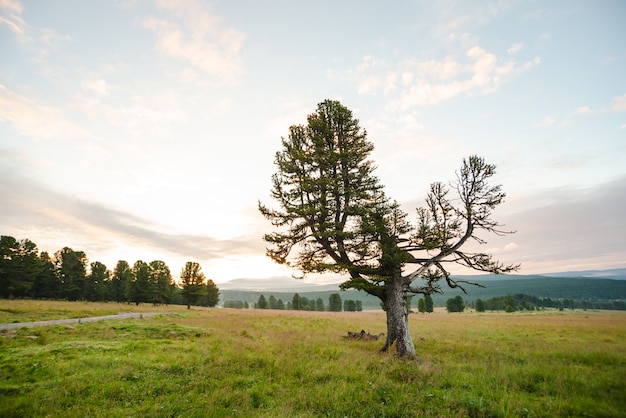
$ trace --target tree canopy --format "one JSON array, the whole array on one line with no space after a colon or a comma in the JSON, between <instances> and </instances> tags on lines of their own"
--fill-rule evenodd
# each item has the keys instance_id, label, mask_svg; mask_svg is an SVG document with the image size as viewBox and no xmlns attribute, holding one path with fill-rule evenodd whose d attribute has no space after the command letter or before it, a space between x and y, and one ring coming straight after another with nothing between
<instances>
[{"instance_id":1,"label":"tree canopy","mask_svg":"<svg viewBox=\"0 0 626 418\"><path fill-rule=\"evenodd\" d=\"M0 239L0 298L24 298L127 302L160 304L182 303L182 291L173 280L169 267L163 261L155 260L149 263L139 260L131 266L127 261L119 260L112 272L100 261L89 262L85 253L65 247L54 253L53 258L45 251L38 254L37 244L27 239L18 240L13 237L2 235ZM215 306L219 299L219 290L214 282L210 280L204 285L202 303L208 306Z\"/></svg>"},{"instance_id":2,"label":"tree canopy","mask_svg":"<svg viewBox=\"0 0 626 418\"><path fill-rule=\"evenodd\" d=\"M388 317L388 333L384 351L397 341L396 353L413 357L415 353L407 325L407 298L412 294L429 294L442 291L441 283L462 288L466 283L451 278L447 265L453 263L484 272L503 273L518 269L517 265L504 265L483 252L472 253L461 250L468 240L484 243L478 232L506 234L492 218L493 209L503 202L505 195L500 186L491 186L488 181L495 173L495 167L476 155L464 159L455 181L449 184L438 182L431 185L424 207L418 208L416 222L410 223L399 204L386 196L378 179L374 174L375 166L369 156L374 147L350 110L337 101L325 100L307 119L307 125L291 125L288 137L282 139L282 149L276 153L275 163L277 170L272 177L271 195L278 208L259 203L259 210L277 229L263 237L268 244L267 255L277 262L300 270L304 273L331 272L345 273L350 277L341 285L342 289L362 290L380 298Z\"/></svg>"},{"instance_id":3,"label":"tree canopy","mask_svg":"<svg viewBox=\"0 0 626 418\"><path fill-rule=\"evenodd\" d=\"M197 262L187 262L180 273L182 292L183 296L187 302L187 307L189 310L191 305L195 305L206 292L204 284L206 278L200 266Z\"/></svg>"}]
</instances>

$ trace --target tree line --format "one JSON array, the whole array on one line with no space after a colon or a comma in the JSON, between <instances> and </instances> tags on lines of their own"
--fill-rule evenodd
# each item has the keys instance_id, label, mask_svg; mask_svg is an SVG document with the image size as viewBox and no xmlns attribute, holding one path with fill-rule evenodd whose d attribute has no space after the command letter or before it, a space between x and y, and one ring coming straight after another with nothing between
<instances>
[{"instance_id":1,"label":"tree line","mask_svg":"<svg viewBox=\"0 0 626 418\"><path fill-rule=\"evenodd\" d=\"M100 261L89 262L85 253L66 247L56 252L51 256L46 252L39 253L36 244L28 239L17 240L13 237L2 235L0 239L0 298L21 298L124 302L129 303L178 304L215 306L219 299L219 290L212 280L207 280L197 262L187 262L180 275L181 281L179 285L174 281L169 267L161 260L146 262L138 260L131 266L127 261L119 260L112 272Z\"/></svg>"},{"instance_id":2,"label":"tree line","mask_svg":"<svg viewBox=\"0 0 626 418\"><path fill-rule=\"evenodd\" d=\"M280 298L277 299L274 295L270 295L268 299L262 294L259 296L258 301L252 306L257 309L294 310L317 311L325 311L338 312L342 311L349 312L359 312L363 310L361 300L349 300L347 299L342 302L341 296L337 293L333 293L329 297L327 306L322 298L310 299L305 296L301 296L296 292L290 301L285 302ZM227 300L223 303L225 308L247 309L250 307L247 301L237 300Z\"/></svg>"},{"instance_id":3,"label":"tree line","mask_svg":"<svg viewBox=\"0 0 626 418\"><path fill-rule=\"evenodd\" d=\"M568 309L572 310L577 309L626 310L626 302L621 300L611 301L595 301L566 299L555 299L548 297L543 298L525 294L512 294L514 295L498 296L485 300L479 299L466 303L460 295L446 300L446 309L448 313L463 312L467 305L477 311L475 312L496 311L501 311L508 312L541 310L547 308L557 309L561 310ZM418 299L418 310L420 313L433 312L432 300L428 294L425 298Z\"/></svg>"},{"instance_id":4,"label":"tree line","mask_svg":"<svg viewBox=\"0 0 626 418\"><path fill-rule=\"evenodd\" d=\"M541 309L550 308L562 310L567 309L581 309L626 310L626 302L622 300L612 301L592 301L584 300L544 298L523 294L510 295L494 297L486 300L477 299L471 305L477 312L492 311L503 311L507 312L540 310Z\"/></svg>"}]
</instances>

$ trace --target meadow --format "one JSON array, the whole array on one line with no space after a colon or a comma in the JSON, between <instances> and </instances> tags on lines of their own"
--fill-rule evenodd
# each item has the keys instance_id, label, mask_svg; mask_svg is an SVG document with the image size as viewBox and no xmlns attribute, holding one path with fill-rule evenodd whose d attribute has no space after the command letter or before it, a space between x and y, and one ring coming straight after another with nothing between
<instances>
[{"instance_id":1,"label":"meadow","mask_svg":"<svg viewBox=\"0 0 626 418\"><path fill-rule=\"evenodd\" d=\"M381 310L350 313L192 308L164 306L0 300L0 323L69 318L134 311L163 313L152 317L8 330L0 332L0 417L239 417L423 417L626 417L626 312L546 311L527 313L452 313L412 314L409 322L419 358L416 362L377 353L383 341L354 341L341 338L350 331L386 332L385 315Z\"/></svg>"}]
</instances>

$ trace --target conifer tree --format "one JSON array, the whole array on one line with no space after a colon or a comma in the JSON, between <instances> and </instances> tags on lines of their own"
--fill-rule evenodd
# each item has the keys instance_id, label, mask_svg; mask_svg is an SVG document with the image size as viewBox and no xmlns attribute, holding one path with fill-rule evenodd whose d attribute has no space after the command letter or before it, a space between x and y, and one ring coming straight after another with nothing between
<instances>
[{"instance_id":1,"label":"conifer tree","mask_svg":"<svg viewBox=\"0 0 626 418\"><path fill-rule=\"evenodd\" d=\"M375 167L370 155L374 147L350 110L337 101L327 100L319 104L315 112L308 116L306 125L290 126L288 137L282 139L282 149L276 153L275 163L278 171L273 175L271 194L278 207L272 207L259 203L259 210L276 227L276 231L263 237L268 244L267 255L277 262L297 268L306 274L327 272L344 273L348 277L340 288L361 290L380 298L387 316L387 331L385 344L381 350L386 351L394 345L399 356L415 357L416 353L409 331L407 298L416 294L426 295L442 291L441 284L463 289L464 282L451 278L446 264L455 263L484 272L503 273L515 270L517 266L506 266L495 260L488 254L463 252L462 247L469 240L485 243L478 233L506 234L492 218L493 209L503 202L505 195L499 185L491 186L488 181L495 173L495 167L476 155L465 159L454 183L449 186L443 183L432 183L424 207L418 208L416 223L411 225L398 203L388 198L374 173ZM451 190L457 193L455 197L449 196Z\"/></svg>"}]
</instances>

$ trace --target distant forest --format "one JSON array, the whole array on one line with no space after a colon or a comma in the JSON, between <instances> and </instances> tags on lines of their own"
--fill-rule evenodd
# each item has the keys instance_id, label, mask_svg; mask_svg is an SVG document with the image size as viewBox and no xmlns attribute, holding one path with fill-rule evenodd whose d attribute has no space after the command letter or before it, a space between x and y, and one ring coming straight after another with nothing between
<instances>
[{"instance_id":1,"label":"distant forest","mask_svg":"<svg viewBox=\"0 0 626 418\"><path fill-rule=\"evenodd\" d=\"M495 297L482 301L480 298L474 301L469 305L479 311L505 311L509 312L518 311L528 311L539 310L545 308L555 308L560 310L569 309L583 309L626 310L626 302L622 300L608 301L600 301L564 299L553 299L549 297L543 298L522 294L510 295ZM479 307L482 303L482 309Z\"/></svg>"},{"instance_id":2,"label":"distant forest","mask_svg":"<svg viewBox=\"0 0 626 418\"><path fill-rule=\"evenodd\" d=\"M149 262L137 261L132 265L120 259L112 271L99 261L89 263L85 253L65 247L51 256L46 252L39 253L36 244L28 239L17 240L10 236L0 236L0 298L20 298L74 300L164 304L186 304L190 292L174 282L169 267L162 261L156 260ZM626 280L616 280L603 278L586 278L531 276L501 276L500 280L491 276L484 280L475 280L485 287L467 286L467 295L455 288L433 296L435 306L446 306L446 298L461 296L466 306L475 307L475 303L479 298L487 311L528 310L545 308L626 310ZM337 306L331 308L331 298L338 298L337 290L311 291L301 293L273 291L219 290L213 281L209 280L197 289L193 289L194 305L215 306L221 294L224 307L239 308L322 310L357 311L368 309L381 309L379 300L365 293L352 290L341 292ZM418 297L412 299L412 307L417 307ZM261 298L263 293L270 294L269 299Z\"/></svg>"},{"instance_id":3,"label":"distant forest","mask_svg":"<svg viewBox=\"0 0 626 418\"><path fill-rule=\"evenodd\" d=\"M10 236L0 236L0 298L19 298L125 302L130 303L177 304L186 304L189 296L193 296L194 305L213 306L217 303L218 290L212 280L205 281L202 274L202 285L180 287L174 282L169 268L164 261L157 260L149 262L137 261L131 266L127 261L119 260L112 272L99 260L89 263L85 253L65 247L51 256L46 252L38 253L37 245L29 239L18 240Z\"/></svg>"},{"instance_id":4,"label":"distant forest","mask_svg":"<svg viewBox=\"0 0 626 418\"><path fill-rule=\"evenodd\" d=\"M351 312L359 312L363 310L362 301L358 300L347 299L342 301L341 296L337 293L330 294L328 298L328 305L325 304L322 297L311 299L296 292L292 298L285 303L282 298L276 298L272 293L267 300L264 294L260 294L258 300L252 306L245 300L235 299L237 300L225 300L224 304L224 308L247 309L251 307L257 309L290 310L319 311L325 311L338 312L342 311Z\"/></svg>"}]
</instances>

